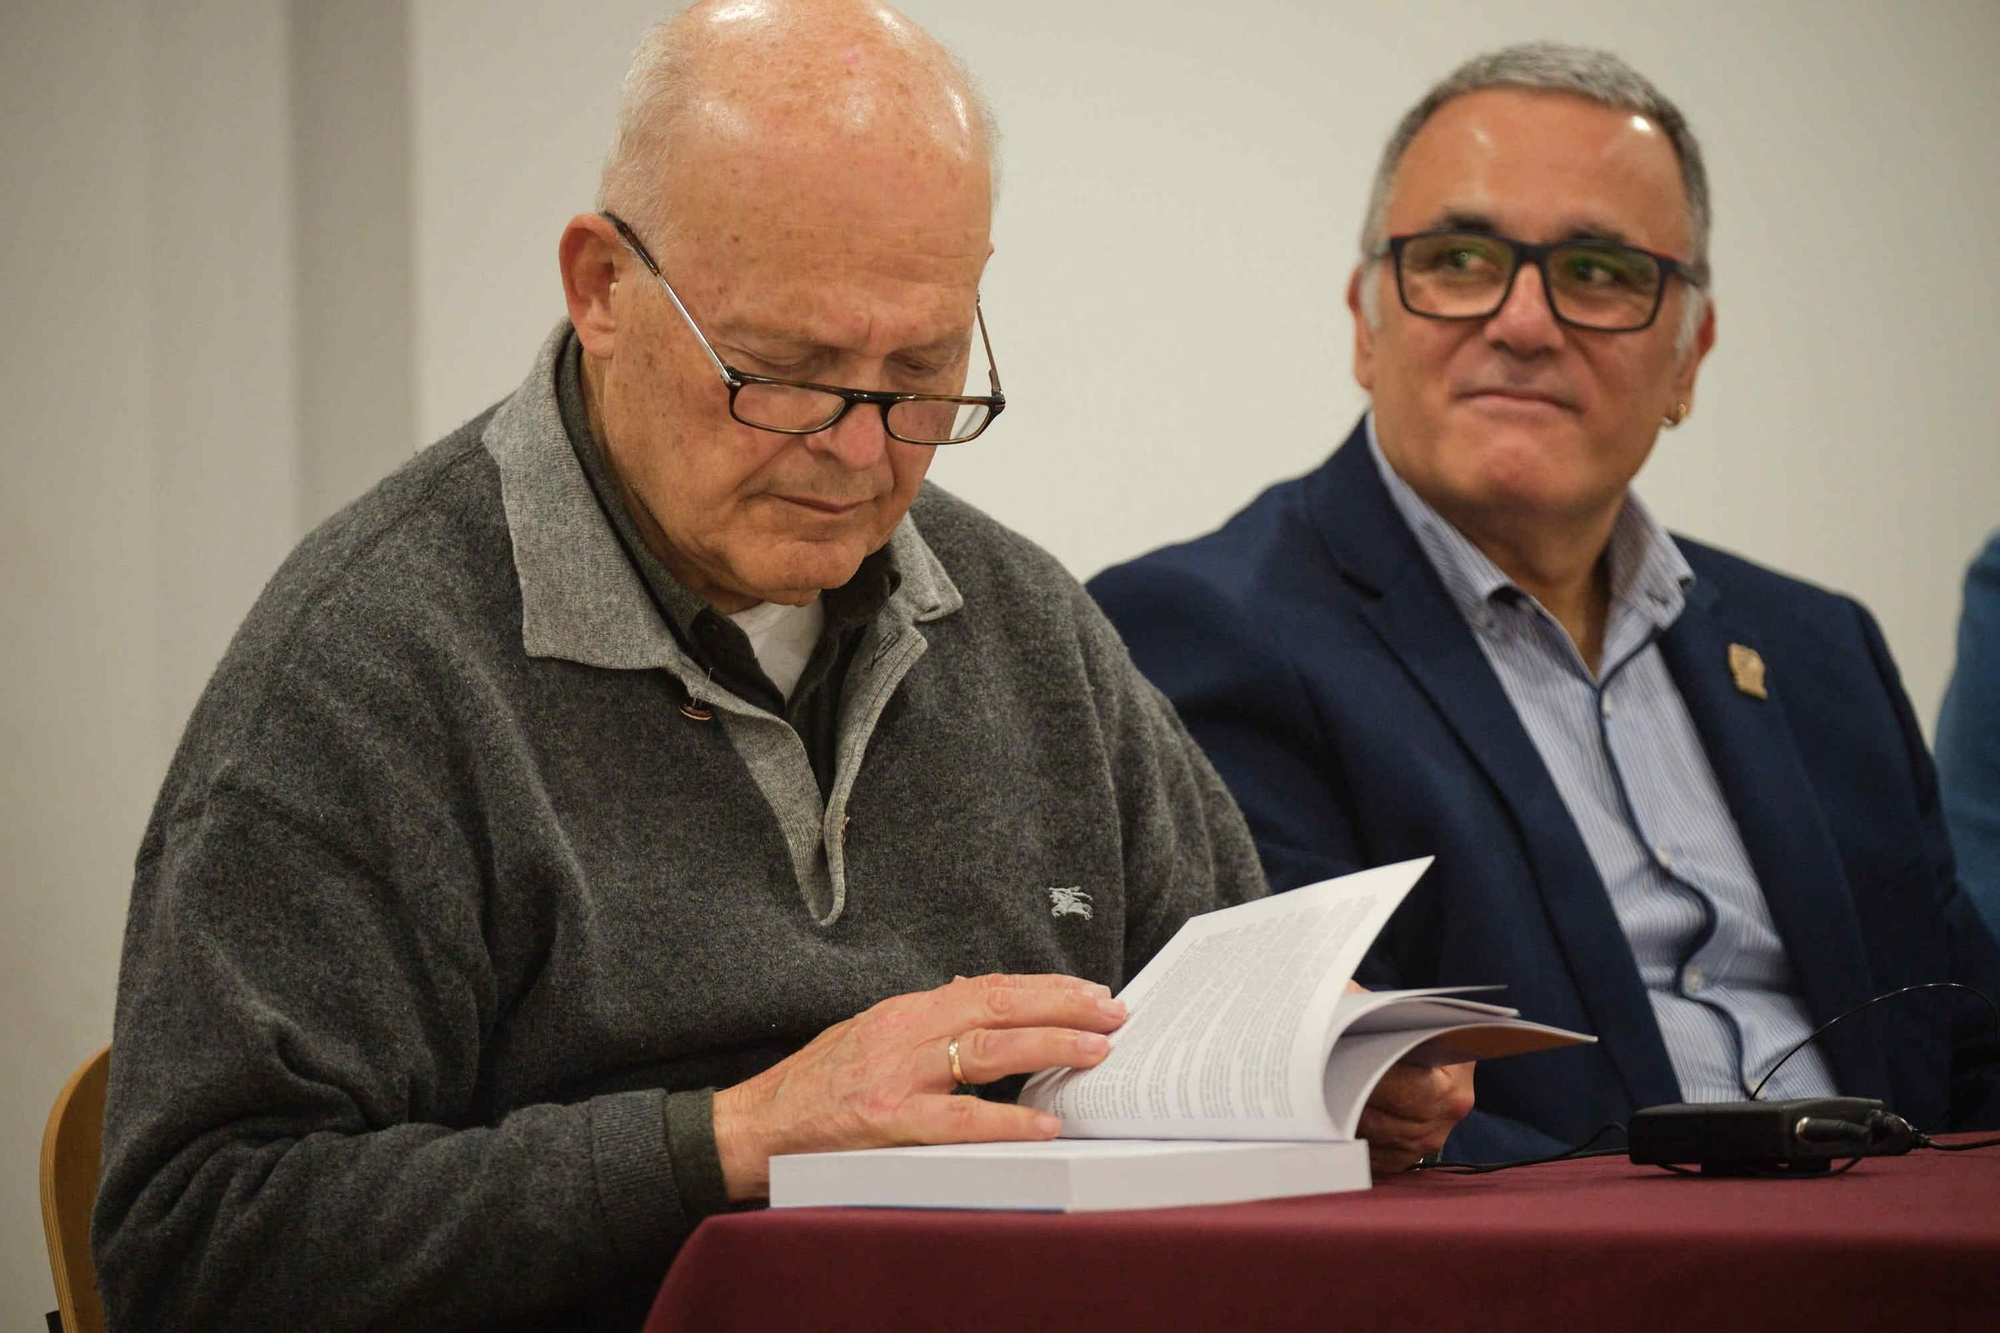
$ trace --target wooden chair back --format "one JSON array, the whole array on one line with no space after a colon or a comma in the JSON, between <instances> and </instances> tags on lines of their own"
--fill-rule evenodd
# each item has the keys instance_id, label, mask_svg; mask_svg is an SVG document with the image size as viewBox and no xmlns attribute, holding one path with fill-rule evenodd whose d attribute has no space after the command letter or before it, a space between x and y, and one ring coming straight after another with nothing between
<instances>
[{"instance_id":1,"label":"wooden chair back","mask_svg":"<svg viewBox=\"0 0 2000 1333\"><path fill-rule=\"evenodd\" d=\"M106 1323L97 1287L90 1245L90 1220L101 1173L101 1145L110 1049L107 1045L77 1068L59 1093L47 1122L40 1161L40 1190L44 1224L63 1333L104 1333Z\"/></svg>"}]
</instances>

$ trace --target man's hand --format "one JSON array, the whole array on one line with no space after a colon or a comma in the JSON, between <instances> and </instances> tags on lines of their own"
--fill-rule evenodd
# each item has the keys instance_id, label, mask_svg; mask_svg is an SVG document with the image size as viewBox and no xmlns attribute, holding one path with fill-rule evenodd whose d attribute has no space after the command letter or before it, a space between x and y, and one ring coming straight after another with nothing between
<instances>
[{"instance_id":1,"label":"man's hand","mask_svg":"<svg viewBox=\"0 0 2000 1333\"><path fill-rule=\"evenodd\" d=\"M978 1084L1054 1066L1093 1067L1109 1049L1105 1037L1125 1020L1125 1010L1104 985L1059 975L992 975L955 981L931 991L892 997L826 1030L801 1050L744 1083L717 1092L713 1127L730 1200L762 1198L768 1193L769 1159L774 1154L911 1144L1053 1138L1061 1126L1056 1118L1027 1108L951 1094L956 1086L949 1049L956 1038L959 1067L967 1083Z\"/></svg>"},{"instance_id":2,"label":"man's hand","mask_svg":"<svg viewBox=\"0 0 2000 1333\"><path fill-rule=\"evenodd\" d=\"M1434 1067L1395 1064L1374 1088L1358 1123L1358 1135L1369 1143L1372 1170L1378 1175L1402 1172L1424 1157L1441 1150L1450 1131L1473 1108L1473 1062Z\"/></svg>"},{"instance_id":3,"label":"man's hand","mask_svg":"<svg viewBox=\"0 0 2000 1333\"><path fill-rule=\"evenodd\" d=\"M1378 1176L1406 1171L1419 1160L1441 1150L1450 1132L1474 1106L1473 1077L1474 1061L1431 1068L1398 1064L1391 1067L1374 1088L1357 1125L1357 1135L1370 1144L1371 1169ZM1350 979L1346 990L1363 994L1369 989Z\"/></svg>"}]
</instances>

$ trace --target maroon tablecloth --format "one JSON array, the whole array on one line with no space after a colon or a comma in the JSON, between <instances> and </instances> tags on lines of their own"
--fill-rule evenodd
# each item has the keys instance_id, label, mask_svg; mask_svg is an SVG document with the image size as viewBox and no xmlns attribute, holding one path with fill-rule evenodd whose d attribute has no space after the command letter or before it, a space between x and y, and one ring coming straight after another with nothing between
<instances>
[{"instance_id":1,"label":"maroon tablecloth","mask_svg":"<svg viewBox=\"0 0 2000 1333\"><path fill-rule=\"evenodd\" d=\"M878 1330L942 1328L1009 1333L1078 1328L1097 1333L1280 1329L1359 1330L1676 1330L1959 1330L2000 1331L2000 1148L1869 1160L1837 1178L1758 1180L1679 1177L1607 1157L1470 1177L1430 1173L1386 1179L1369 1192L1226 1206L1079 1215L843 1209L774 1210L714 1217L696 1231L670 1270L646 1333L777 1329Z\"/></svg>"}]
</instances>

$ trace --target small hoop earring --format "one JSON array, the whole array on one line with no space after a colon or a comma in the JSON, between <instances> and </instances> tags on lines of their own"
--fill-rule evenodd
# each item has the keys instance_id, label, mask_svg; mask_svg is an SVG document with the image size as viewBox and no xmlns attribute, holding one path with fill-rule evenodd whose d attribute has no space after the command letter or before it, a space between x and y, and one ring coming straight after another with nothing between
<instances>
[{"instance_id":1,"label":"small hoop earring","mask_svg":"<svg viewBox=\"0 0 2000 1333\"><path fill-rule=\"evenodd\" d=\"M1691 407L1686 401L1680 401L1664 416L1663 421L1665 426L1669 428L1676 428L1685 421L1691 413Z\"/></svg>"}]
</instances>

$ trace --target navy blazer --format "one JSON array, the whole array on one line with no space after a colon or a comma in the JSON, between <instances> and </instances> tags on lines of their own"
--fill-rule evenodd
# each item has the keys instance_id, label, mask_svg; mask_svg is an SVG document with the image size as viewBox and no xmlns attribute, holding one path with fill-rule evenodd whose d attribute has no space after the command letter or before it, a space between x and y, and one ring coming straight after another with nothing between
<instances>
[{"instance_id":1,"label":"navy blazer","mask_svg":"<svg viewBox=\"0 0 2000 1333\"><path fill-rule=\"evenodd\" d=\"M1492 668L1385 490L1360 429L1317 471L1270 488L1216 532L1107 570L1089 583L1145 673L1170 697L1244 809L1275 890L1429 853L1439 858L1385 929L1359 977L1373 987L1504 982L1526 1017L1597 1034L1600 1044L1480 1064L1475 1077L1478 1108L1451 1137L1449 1155L1478 1160L1553 1151L1681 1094L1630 947L1575 824ZM1878 626L1856 602L1677 537L1694 574L1686 608L1658 645L1716 770L1815 1024L1896 987L1946 979L1974 985L2000 1003L2000 953L1957 884L1932 765ZM1843 1094L1878 1097L1921 1128L2000 1126L2000 1046L1995 1015L1961 992L1933 991L1888 1001L1834 1027L1820 1043ZM1739 692L1729 666L1730 644L1752 647L1766 663L1767 699Z\"/></svg>"}]
</instances>

